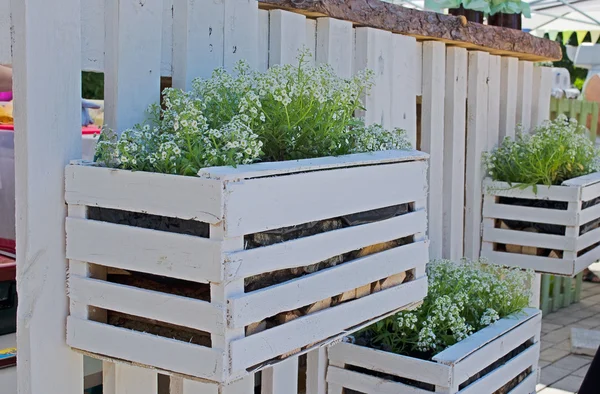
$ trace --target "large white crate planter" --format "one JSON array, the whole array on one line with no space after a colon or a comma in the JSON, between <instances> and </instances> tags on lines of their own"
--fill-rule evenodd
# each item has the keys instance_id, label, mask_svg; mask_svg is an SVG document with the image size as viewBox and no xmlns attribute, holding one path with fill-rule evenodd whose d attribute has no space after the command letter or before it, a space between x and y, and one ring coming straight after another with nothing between
<instances>
[{"instance_id":1,"label":"large white crate planter","mask_svg":"<svg viewBox=\"0 0 600 394\"><path fill-rule=\"evenodd\" d=\"M330 348L327 380L331 393L351 392L389 394L425 394L433 392L453 394L492 394L502 389L501 393L520 394L528 394L535 393L538 373L538 362L540 349L541 311L531 308L521 313L502 319L439 353L430 361L396 354L348 343L337 344Z\"/></svg>"},{"instance_id":2,"label":"large white crate planter","mask_svg":"<svg viewBox=\"0 0 600 394\"><path fill-rule=\"evenodd\" d=\"M574 276L600 258L600 172L565 181L561 186L537 186L537 192L531 187L523 189L501 182L495 182L490 179L484 181L483 192L484 196L482 234L482 256L497 264L532 269L537 272L557 275Z\"/></svg>"},{"instance_id":3,"label":"large white crate planter","mask_svg":"<svg viewBox=\"0 0 600 394\"><path fill-rule=\"evenodd\" d=\"M72 315L68 318L67 341L71 347L93 354L225 383L289 356L328 343L394 311L416 304L426 296L425 265L428 259L427 221L425 203L427 192L427 154L415 151L391 151L298 161L209 168L200 171L199 178L111 169L76 163L66 168L67 234L67 256L70 260L69 289ZM377 220L364 219L381 207L393 213ZM307 227L317 227L309 236L303 236Z\"/></svg>"}]
</instances>

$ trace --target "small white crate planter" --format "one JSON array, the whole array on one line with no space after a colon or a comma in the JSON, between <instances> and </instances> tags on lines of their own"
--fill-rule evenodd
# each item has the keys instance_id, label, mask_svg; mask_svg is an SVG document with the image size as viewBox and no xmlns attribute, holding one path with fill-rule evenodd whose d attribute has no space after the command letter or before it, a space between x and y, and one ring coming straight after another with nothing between
<instances>
[{"instance_id":1,"label":"small white crate planter","mask_svg":"<svg viewBox=\"0 0 600 394\"><path fill-rule=\"evenodd\" d=\"M441 352L433 357L433 362L347 343L336 344L329 349L329 365L327 375L327 380L330 394L341 394L345 388L371 394L426 394L431 392L453 394L492 394L518 378L523 379L507 393L514 394L534 394L537 381L540 347L541 313L538 309L528 308L522 313L502 319ZM410 385L407 380L415 382Z\"/></svg>"},{"instance_id":2,"label":"small white crate planter","mask_svg":"<svg viewBox=\"0 0 600 394\"><path fill-rule=\"evenodd\" d=\"M66 168L66 198L69 208L67 223L67 256L70 260L69 285L71 313L68 319L67 342L72 347L90 353L218 382L229 382L294 353L303 352L336 339L392 312L420 302L426 294L425 264L428 260L427 221L425 207L427 192L427 154L415 151L390 151L298 161L203 169L196 178L118 170L76 163ZM411 208L408 213L383 220L340 228L267 246L245 249L245 235L338 217L407 203ZM341 264L250 292L245 292L244 280L256 275L307 266L358 250L400 239L410 239L409 243L345 262ZM206 223L208 236L203 237L90 219L89 214L98 208L153 215L161 220L181 219L188 223ZM132 283L107 281L107 274L116 269L151 276L151 280L183 280L177 294ZM174 340L171 332L145 332L130 325L141 319L164 323L206 334L211 343L190 343L186 340ZM265 319L327 300L336 296L337 305L275 325L256 333L246 331ZM191 285L205 286L210 297L191 297L183 290ZM109 313L119 313L131 319L126 325L106 324ZM412 280L399 283L397 276L405 271ZM349 292L354 296L344 303L340 297Z\"/></svg>"},{"instance_id":3,"label":"small white crate planter","mask_svg":"<svg viewBox=\"0 0 600 394\"><path fill-rule=\"evenodd\" d=\"M484 197L482 231L482 256L497 264L532 269L536 272L567 276L574 276L600 258L600 193L600 173L595 173L565 181L561 186L538 186L536 194L531 186L523 190L503 182L496 182L489 179L484 180L483 191ZM531 227L522 229L502 228L501 221L529 224L537 231L532 233ZM512 253L506 250L506 245L516 245L518 250L523 246L523 253ZM542 232L535 228L541 226ZM531 206L533 202L539 206Z\"/></svg>"}]
</instances>

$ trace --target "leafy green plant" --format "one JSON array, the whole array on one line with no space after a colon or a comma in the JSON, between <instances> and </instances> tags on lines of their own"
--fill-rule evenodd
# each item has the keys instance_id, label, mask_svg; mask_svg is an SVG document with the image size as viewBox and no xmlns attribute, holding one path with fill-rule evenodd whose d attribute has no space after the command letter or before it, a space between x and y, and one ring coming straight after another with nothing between
<instances>
[{"instance_id":1,"label":"leafy green plant","mask_svg":"<svg viewBox=\"0 0 600 394\"><path fill-rule=\"evenodd\" d=\"M490 0L425 0L425 7L439 12L446 8L450 9L454 8L458 8L462 6L466 9L488 13L490 12Z\"/></svg>"},{"instance_id":2,"label":"leafy green plant","mask_svg":"<svg viewBox=\"0 0 600 394\"><path fill-rule=\"evenodd\" d=\"M233 74L217 69L210 79L196 79L190 92L167 88L163 94L164 109L154 104L149 110L148 123L123 132L120 139L109 135L97 144L97 160L108 166L127 169L189 175L195 175L200 168L212 166L246 164L256 161L277 161L393 149L410 149L404 130L397 129L390 131L379 125L366 126L362 119L354 117L354 113L362 108L361 99L372 85L372 71L364 71L349 79L339 78L328 65L310 66L305 52L300 54L297 66L288 65L272 67L265 74L252 70L243 62L238 63Z\"/></svg>"},{"instance_id":3,"label":"leafy green plant","mask_svg":"<svg viewBox=\"0 0 600 394\"><path fill-rule=\"evenodd\" d=\"M529 305L530 293L528 289L533 276L532 271L523 271L517 268L506 268L490 264L483 260L454 262L447 260L438 260L429 263L427 269L429 285L428 294L421 306L413 311L403 311L366 328L358 334L359 340L365 341L369 346L400 354L429 358L500 319L521 311Z\"/></svg>"},{"instance_id":4,"label":"leafy green plant","mask_svg":"<svg viewBox=\"0 0 600 394\"><path fill-rule=\"evenodd\" d=\"M490 0L490 15L493 15L497 13L512 14L522 14L529 19L531 16L530 5L524 1L520 0Z\"/></svg>"},{"instance_id":5,"label":"leafy green plant","mask_svg":"<svg viewBox=\"0 0 600 394\"><path fill-rule=\"evenodd\" d=\"M578 125L576 120L561 115L553 121L547 121L542 125L536 128L531 134L517 133L516 139L506 138L500 146L490 153L484 154L484 160L488 173L494 180L506 182L510 184L519 184L522 188L539 185L560 185L563 181L594 172L599 171L598 150L587 136L587 130L584 126Z\"/></svg>"}]
</instances>

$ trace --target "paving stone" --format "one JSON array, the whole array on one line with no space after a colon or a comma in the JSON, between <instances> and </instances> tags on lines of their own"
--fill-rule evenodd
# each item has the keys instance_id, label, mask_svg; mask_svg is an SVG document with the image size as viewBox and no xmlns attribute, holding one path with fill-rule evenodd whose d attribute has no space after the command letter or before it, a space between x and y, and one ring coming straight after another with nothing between
<instances>
[{"instance_id":1,"label":"paving stone","mask_svg":"<svg viewBox=\"0 0 600 394\"><path fill-rule=\"evenodd\" d=\"M599 317L598 314L592 317L578 321L576 325L587 328L591 328L600 325L600 315Z\"/></svg>"},{"instance_id":2,"label":"paving stone","mask_svg":"<svg viewBox=\"0 0 600 394\"><path fill-rule=\"evenodd\" d=\"M585 377L586 374L591 364L587 364L589 365L586 365L576 371L572 373L572 375L581 377Z\"/></svg>"},{"instance_id":3,"label":"paving stone","mask_svg":"<svg viewBox=\"0 0 600 394\"><path fill-rule=\"evenodd\" d=\"M550 362L542 360L539 360L538 365L539 368L543 368L551 364Z\"/></svg>"},{"instance_id":4,"label":"paving stone","mask_svg":"<svg viewBox=\"0 0 600 394\"><path fill-rule=\"evenodd\" d=\"M553 344L555 343L544 341L542 339L540 349L542 351L552 347L556 344Z\"/></svg>"},{"instance_id":5,"label":"paving stone","mask_svg":"<svg viewBox=\"0 0 600 394\"><path fill-rule=\"evenodd\" d=\"M551 385L550 387L557 389L575 393L579 390L583 381L583 377L572 376L568 376L563 379Z\"/></svg>"},{"instance_id":6,"label":"paving stone","mask_svg":"<svg viewBox=\"0 0 600 394\"><path fill-rule=\"evenodd\" d=\"M540 383L550 387L554 382L555 383L569 375L570 371L564 369L558 368L552 365L545 367L541 370Z\"/></svg>"},{"instance_id":7,"label":"paving stone","mask_svg":"<svg viewBox=\"0 0 600 394\"><path fill-rule=\"evenodd\" d=\"M552 347L557 349L564 350L571 352L572 345L570 339L567 339L557 344L554 344Z\"/></svg>"},{"instance_id":8,"label":"paving stone","mask_svg":"<svg viewBox=\"0 0 600 394\"><path fill-rule=\"evenodd\" d=\"M541 332L544 334L554 331L563 327L562 325L557 324L549 322L543 321L542 324Z\"/></svg>"},{"instance_id":9,"label":"paving stone","mask_svg":"<svg viewBox=\"0 0 600 394\"><path fill-rule=\"evenodd\" d=\"M581 319L571 316L564 314L554 316L550 315L548 319L549 322L554 324L558 324L564 326L566 326L574 323L579 321Z\"/></svg>"},{"instance_id":10,"label":"paving stone","mask_svg":"<svg viewBox=\"0 0 600 394\"><path fill-rule=\"evenodd\" d=\"M572 372L577 370L586 365L591 364L592 358L590 357L574 355L571 354L557 361L553 365L555 367L571 371Z\"/></svg>"},{"instance_id":11,"label":"paving stone","mask_svg":"<svg viewBox=\"0 0 600 394\"><path fill-rule=\"evenodd\" d=\"M540 359L546 361L552 362L553 363L566 356L571 353L568 351L566 351L558 349L552 348L550 348L545 350L540 353Z\"/></svg>"},{"instance_id":12,"label":"paving stone","mask_svg":"<svg viewBox=\"0 0 600 394\"><path fill-rule=\"evenodd\" d=\"M551 332L545 335L543 335L541 339L548 342L553 342L551 343L557 344L565 340L570 338L571 332L571 327L567 326Z\"/></svg>"},{"instance_id":13,"label":"paving stone","mask_svg":"<svg viewBox=\"0 0 600 394\"><path fill-rule=\"evenodd\" d=\"M585 319L593 316L598 314L598 312L589 308L584 308L586 309L582 309L575 311L571 311L567 312L569 316L570 316L581 319Z\"/></svg>"}]
</instances>

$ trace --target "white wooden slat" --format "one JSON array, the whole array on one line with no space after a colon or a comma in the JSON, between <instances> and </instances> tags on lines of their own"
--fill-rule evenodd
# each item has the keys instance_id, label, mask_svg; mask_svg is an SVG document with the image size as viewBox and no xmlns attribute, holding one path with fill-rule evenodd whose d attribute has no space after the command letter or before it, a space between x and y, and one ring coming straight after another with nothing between
<instances>
[{"instance_id":1,"label":"white wooden slat","mask_svg":"<svg viewBox=\"0 0 600 394\"><path fill-rule=\"evenodd\" d=\"M366 125L377 124L381 124L384 128L389 129L391 125L391 113L390 102L391 88L392 66L393 59L392 50L392 32L366 27L359 27L355 29L356 34L355 53L356 71L368 69L374 71L374 85L367 94L365 101L366 112L358 111L359 116L364 116Z\"/></svg>"},{"instance_id":2,"label":"white wooden slat","mask_svg":"<svg viewBox=\"0 0 600 394\"><path fill-rule=\"evenodd\" d=\"M210 383L206 381L199 381L190 379L175 375L171 375L169 388L170 392L169 394L219 394L219 385L215 383Z\"/></svg>"},{"instance_id":3,"label":"white wooden slat","mask_svg":"<svg viewBox=\"0 0 600 394\"><path fill-rule=\"evenodd\" d=\"M115 387L115 394L157 394L158 390L158 377L156 372L152 370L124 364L115 364Z\"/></svg>"},{"instance_id":4,"label":"white wooden slat","mask_svg":"<svg viewBox=\"0 0 600 394\"><path fill-rule=\"evenodd\" d=\"M421 198L426 192L427 186L425 176L426 162L410 162L395 164L348 168L331 171L323 171L297 174L293 176L275 177L247 180L242 183L227 183L224 190L226 211L224 216L225 228L228 236L236 236L258 232L359 212L415 201ZM357 185L369 178L370 187L357 189ZM345 196L342 201L339 196Z\"/></svg>"},{"instance_id":5,"label":"white wooden slat","mask_svg":"<svg viewBox=\"0 0 600 394\"><path fill-rule=\"evenodd\" d=\"M210 77L214 69L223 67L224 23L224 2L200 2L193 0L173 0L173 38L172 42L173 48L173 87L186 90L191 90L193 79L199 77L206 78Z\"/></svg>"},{"instance_id":6,"label":"white wooden slat","mask_svg":"<svg viewBox=\"0 0 600 394\"><path fill-rule=\"evenodd\" d=\"M531 126L532 102L533 67L533 63L528 61L519 61L518 85L517 98L517 118L516 116L517 124L521 125L524 133L530 132Z\"/></svg>"},{"instance_id":7,"label":"white wooden slat","mask_svg":"<svg viewBox=\"0 0 600 394\"><path fill-rule=\"evenodd\" d=\"M167 44L161 46L161 76L172 76L173 72L173 33L174 29L173 22L173 6L174 0L162 0L163 5L162 42L167 43Z\"/></svg>"},{"instance_id":8,"label":"white wooden slat","mask_svg":"<svg viewBox=\"0 0 600 394\"><path fill-rule=\"evenodd\" d=\"M413 281L372 294L368 296L299 318L287 323L230 343L231 350L232 370L237 371L309 344L337 335L350 329L377 316L380 316L422 299L425 295L427 286L426 278L422 277Z\"/></svg>"},{"instance_id":9,"label":"white wooden slat","mask_svg":"<svg viewBox=\"0 0 600 394\"><path fill-rule=\"evenodd\" d=\"M547 200L573 202L581 201L581 192L578 188L572 187L538 185L535 193L532 187L521 189L519 184L513 184L511 185L505 182L493 181L488 178L484 180L485 193L490 195L508 197Z\"/></svg>"},{"instance_id":10,"label":"white wooden slat","mask_svg":"<svg viewBox=\"0 0 600 394\"><path fill-rule=\"evenodd\" d=\"M221 182L212 180L155 173L137 172L96 167L71 165L66 168L66 185L65 198L68 204L88 205L165 216L196 220L211 223L217 223L222 219Z\"/></svg>"},{"instance_id":11,"label":"white wooden slat","mask_svg":"<svg viewBox=\"0 0 600 394\"><path fill-rule=\"evenodd\" d=\"M488 111L488 86L487 81L489 73L489 54L477 51L469 51L468 74L467 113L466 161L465 182L465 229L464 252L465 257L475 259L479 257L480 251L482 196L482 184L485 174L482 162L482 155L487 147Z\"/></svg>"},{"instance_id":12,"label":"white wooden slat","mask_svg":"<svg viewBox=\"0 0 600 394\"><path fill-rule=\"evenodd\" d=\"M219 349L213 349L167 338L108 325L69 317L67 321L67 343L74 348L115 358L129 360L138 364L156 367L193 376L200 376L217 381L222 378L223 351Z\"/></svg>"},{"instance_id":13,"label":"white wooden slat","mask_svg":"<svg viewBox=\"0 0 600 394\"><path fill-rule=\"evenodd\" d=\"M582 188L581 193L581 197L582 201L589 201L599 196L600 196L600 183L595 183L597 184L590 185Z\"/></svg>"},{"instance_id":14,"label":"white wooden slat","mask_svg":"<svg viewBox=\"0 0 600 394\"><path fill-rule=\"evenodd\" d=\"M574 251L579 244L579 240L575 237L570 237L559 235L539 233L497 228L483 227L483 240L505 244L510 244L543 248Z\"/></svg>"},{"instance_id":15,"label":"white wooden slat","mask_svg":"<svg viewBox=\"0 0 600 394\"><path fill-rule=\"evenodd\" d=\"M261 72L266 72L268 68L269 62L269 11L265 10L258 10L258 53L257 70Z\"/></svg>"},{"instance_id":16,"label":"white wooden slat","mask_svg":"<svg viewBox=\"0 0 600 394\"><path fill-rule=\"evenodd\" d=\"M262 273L314 264L340 254L368 246L390 241L408 236L417 232L425 232L427 224L425 210L415 212L377 222L330 231L320 234L259 248L254 248L226 254L225 279L229 280L257 275Z\"/></svg>"},{"instance_id":17,"label":"white wooden slat","mask_svg":"<svg viewBox=\"0 0 600 394\"><path fill-rule=\"evenodd\" d=\"M67 237L67 256L71 259L95 263L101 265L200 282L219 282L222 278L222 270L220 260L220 254L221 250L219 242L189 235L172 233L96 221L68 218L66 227Z\"/></svg>"},{"instance_id":18,"label":"white wooden slat","mask_svg":"<svg viewBox=\"0 0 600 394\"><path fill-rule=\"evenodd\" d=\"M314 394L326 394L327 386L326 379L326 375L328 363L328 349L324 347L320 347L307 353L306 382L306 392Z\"/></svg>"},{"instance_id":19,"label":"white wooden slat","mask_svg":"<svg viewBox=\"0 0 600 394\"><path fill-rule=\"evenodd\" d=\"M490 56L489 60L488 85L488 139L487 150L490 151L499 144L500 127L500 123L501 79L501 56Z\"/></svg>"},{"instance_id":20,"label":"white wooden slat","mask_svg":"<svg viewBox=\"0 0 600 394\"><path fill-rule=\"evenodd\" d=\"M247 179L259 177L267 177L279 175L284 175L303 172L329 170L338 168L395 163L426 160L429 156L425 153L413 150L406 151L394 150L383 151L326 157L310 159L294 160L279 162L272 162L258 163L233 167L229 166L204 168L200 170L198 175L204 178L236 181L242 179Z\"/></svg>"},{"instance_id":21,"label":"white wooden slat","mask_svg":"<svg viewBox=\"0 0 600 394\"><path fill-rule=\"evenodd\" d=\"M589 231L575 239L577 244L575 251L580 251L596 243L600 242L600 228L596 228L596 229Z\"/></svg>"},{"instance_id":22,"label":"white wooden slat","mask_svg":"<svg viewBox=\"0 0 600 394\"><path fill-rule=\"evenodd\" d=\"M69 260L68 271L69 276L73 275L77 275L85 277L89 277L92 276L91 265L86 262L75 260ZM86 302L81 302L72 298L69 299L70 304L69 311L69 315L84 319L90 318L90 310ZM87 218L87 207L79 205L70 205L67 212L69 216L83 219ZM104 321L104 319L100 320L96 319L91 320ZM101 278L104 279L105 275Z\"/></svg>"},{"instance_id":23,"label":"white wooden slat","mask_svg":"<svg viewBox=\"0 0 600 394\"><path fill-rule=\"evenodd\" d=\"M285 311L294 310L379 280L424 264L428 259L428 241L421 242L402 246L360 258L346 263L273 286L230 299L228 304L229 326L234 327L242 327Z\"/></svg>"},{"instance_id":24,"label":"white wooden slat","mask_svg":"<svg viewBox=\"0 0 600 394\"><path fill-rule=\"evenodd\" d=\"M530 282L530 295L529 306L535 308L540 308L541 286L541 273L535 272Z\"/></svg>"},{"instance_id":25,"label":"white wooden slat","mask_svg":"<svg viewBox=\"0 0 600 394\"><path fill-rule=\"evenodd\" d=\"M495 203L489 199L485 199L483 206L483 217L487 218L511 220L518 220L528 222L543 223L570 226L575 226L577 223L577 217L569 212L564 210L542 208ZM600 210L597 216L600 217Z\"/></svg>"},{"instance_id":26,"label":"white wooden slat","mask_svg":"<svg viewBox=\"0 0 600 394\"><path fill-rule=\"evenodd\" d=\"M115 363L108 361L102 361L102 390L103 394L115 394L116 376L116 367Z\"/></svg>"},{"instance_id":27,"label":"white wooden slat","mask_svg":"<svg viewBox=\"0 0 600 394\"><path fill-rule=\"evenodd\" d=\"M417 42L417 47L416 45L417 53L415 59L415 74L414 78L416 91L417 96L422 96L422 85L423 81L422 77L423 65L423 46L422 42Z\"/></svg>"},{"instance_id":28,"label":"white wooden slat","mask_svg":"<svg viewBox=\"0 0 600 394\"><path fill-rule=\"evenodd\" d=\"M534 370L531 374L526 377L525 379L509 392L509 394L530 394L536 392L536 387L538 380L538 370Z\"/></svg>"},{"instance_id":29,"label":"white wooden slat","mask_svg":"<svg viewBox=\"0 0 600 394\"><path fill-rule=\"evenodd\" d=\"M551 67L534 67L533 72L532 103L532 115L531 119L532 123L532 127L540 126L544 121L550 119L550 107L552 84L552 78L553 76Z\"/></svg>"},{"instance_id":30,"label":"white wooden slat","mask_svg":"<svg viewBox=\"0 0 600 394\"><path fill-rule=\"evenodd\" d=\"M317 21L312 19L307 18L305 22L305 33L306 31L305 45L311 56L307 60L310 65L314 65L316 57L317 33Z\"/></svg>"},{"instance_id":31,"label":"white wooden slat","mask_svg":"<svg viewBox=\"0 0 600 394\"><path fill-rule=\"evenodd\" d=\"M81 0L64 0L58 4L45 0L10 0L11 18L0 29L10 28L11 40L7 48L13 52L13 91L15 99L15 149L16 207L17 271L19 292L17 345L19 353L16 378L19 394L46 393L49 388L60 394L81 394L83 390L83 357L73 352L65 343L65 325L69 304L65 296L67 263L64 248L64 221L66 214L64 199L64 167L69 161L81 157L81 44ZM40 133L40 125L45 128Z\"/></svg>"},{"instance_id":32,"label":"white wooden slat","mask_svg":"<svg viewBox=\"0 0 600 394\"><path fill-rule=\"evenodd\" d=\"M239 60L244 60L253 68L257 67L258 63L258 2L255 0L222 0L225 8L224 43L224 68L231 71Z\"/></svg>"},{"instance_id":33,"label":"white wooden slat","mask_svg":"<svg viewBox=\"0 0 600 394\"><path fill-rule=\"evenodd\" d=\"M463 48L449 47L446 54L446 69L444 113L443 191L443 228L442 257L450 259L460 259L463 255L464 208L465 158L467 72L467 50Z\"/></svg>"},{"instance_id":34,"label":"white wooden slat","mask_svg":"<svg viewBox=\"0 0 600 394\"><path fill-rule=\"evenodd\" d=\"M430 154L430 165L428 174L429 190L428 202L429 224L429 239L431 240L430 253L433 259L442 258L443 238L443 212L444 138L444 113L446 49L444 43L432 41L423 42L423 79L421 117L421 150Z\"/></svg>"},{"instance_id":35,"label":"white wooden slat","mask_svg":"<svg viewBox=\"0 0 600 394\"><path fill-rule=\"evenodd\" d=\"M220 394L252 394L255 392L254 389L255 384L254 379L254 375L250 375L243 378L237 380L221 388Z\"/></svg>"},{"instance_id":36,"label":"white wooden slat","mask_svg":"<svg viewBox=\"0 0 600 394\"><path fill-rule=\"evenodd\" d=\"M494 251L490 250L482 253L481 257L484 257L495 264L509 266L517 266L524 269L531 269L537 272L548 273L555 275L573 275L574 261L530 255L518 255L518 260L516 260L517 255L511 253Z\"/></svg>"},{"instance_id":37,"label":"white wooden slat","mask_svg":"<svg viewBox=\"0 0 600 394\"><path fill-rule=\"evenodd\" d=\"M452 370L449 366L433 362L400 355L393 353L360 346L348 343L340 343L331 347L329 351L329 356L330 360L344 363L348 365L355 366L382 373L401 377L430 384L447 387L451 384L451 374Z\"/></svg>"},{"instance_id":38,"label":"white wooden slat","mask_svg":"<svg viewBox=\"0 0 600 394\"><path fill-rule=\"evenodd\" d=\"M338 384L346 388L369 394L426 394L431 392L429 391L404 384L403 383L395 382L378 377L368 375L357 372L342 369L331 365L328 369L328 381Z\"/></svg>"},{"instance_id":39,"label":"white wooden slat","mask_svg":"<svg viewBox=\"0 0 600 394\"><path fill-rule=\"evenodd\" d=\"M600 247L596 247L591 250L580 256L576 259L573 271L568 275L574 275L580 272L586 268L593 263L597 262L600 258Z\"/></svg>"},{"instance_id":40,"label":"white wooden slat","mask_svg":"<svg viewBox=\"0 0 600 394\"><path fill-rule=\"evenodd\" d=\"M158 101L160 92L161 52L163 8L162 2L120 1L111 1L106 3L105 20L106 33L105 38L105 87L104 91L105 103L105 115L104 120L108 127L119 133L145 120L148 106Z\"/></svg>"},{"instance_id":41,"label":"white wooden slat","mask_svg":"<svg viewBox=\"0 0 600 394\"><path fill-rule=\"evenodd\" d=\"M539 356L540 347L540 343L538 342L505 364L468 386L459 393L464 394L478 394L492 390L492 392L501 388L513 378L517 376L526 369L534 364Z\"/></svg>"},{"instance_id":42,"label":"white wooden slat","mask_svg":"<svg viewBox=\"0 0 600 394\"><path fill-rule=\"evenodd\" d=\"M391 105L391 127L404 129L413 149L416 149L417 131L417 118L416 97L417 93L414 87L414 81L412 77L416 74L414 57L417 53L417 49L416 38L397 34L392 34L392 54Z\"/></svg>"},{"instance_id":43,"label":"white wooden slat","mask_svg":"<svg viewBox=\"0 0 600 394\"><path fill-rule=\"evenodd\" d=\"M589 187L600 183L600 172L595 172L593 173L578 177L567 180L562 183L563 186L572 186ZM592 194L588 191L585 191L585 197L581 197L583 201L586 201L596 197L597 195Z\"/></svg>"},{"instance_id":44,"label":"white wooden slat","mask_svg":"<svg viewBox=\"0 0 600 394\"><path fill-rule=\"evenodd\" d=\"M209 332L222 332L224 321L221 320L223 314L222 309L208 302L170 294L107 282L95 279L71 275L69 277L68 288L70 299L101 308L115 311L181 326Z\"/></svg>"},{"instance_id":45,"label":"white wooden slat","mask_svg":"<svg viewBox=\"0 0 600 394\"><path fill-rule=\"evenodd\" d=\"M269 47L269 66L289 64L297 64L300 51L304 48L306 41L306 17L301 14L280 10L270 10Z\"/></svg>"},{"instance_id":46,"label":"white wooden slat","mask_svg":"<svg viewBox=\"0 0 600 394\"><path fill-rule=\"evenodd\" d=\"M579 215L579 220L578 224L581 226L593 220L600 218L600 204L598 204L582 210L581 211Z\"/></svg>"},{"instance_id":47,"label":"white wooden slat","mask_svg":"<svg viewBox=\"0 0 600 394\"><path fill-rule=\"evenodd\" d=\"M331 65L336 74L343 78L350 78L352 75L352 56L353 54L351 50L353 43L354 30L351 22L330 18L317 18L316 56L316 63L319 64L325 63Z\"/></svg>"},{"instance_id":48,"label":"white wooden slat","mask_svg":"<svg viewBox=\"0 0 600 394\"><path fill-rule=\"evenodd\" d=\"M105 50L105 14L106 0L87 0L82 8L81 16L82 20L81 30L82 48L82 70L97 72L104 72L105 68L104 54ZM4 25L0 21L0 26ZM2 59L0 59L0 64L2 64ZM0 9L0 15L3 14ZM5 47L10 49L10 46ZM1 41L0 47L2 47Z\"/></svg>"},{"instance_id":49,"label":"white wooden slat","mask_svg":"<svg viewBox=\"0 0 600 394\"><path fill-rule=\"evenodd\" d=\"M502 57L501 64L501 81L500 90L501 94L500 109L500 132L499 134L500 142L506 137L510 137L514 138L517 121L516 118L517 105L518 73L518 66L519 62L517 58L507 57Z\"/></svg>"},{"instance_id":50,"label":"white wooden slat","mask_svg":"<svg viewBox=\"0 0 600 394\"><path fill-rule=\"evenodd\" d=\"M261 394L298 394L298 356L294 356L282 361L279 363L262 371L262 390Z\"/></svg>"},{"instance_id":51,"label":"white wooden slat","mask_svg":"<svg viewBox=\"0 0 600 394\"><path fill-rule=\"evenodd\" d=\"M0 64L12 64L11 46L12 48L10 27L11 25L11 13L10 0L0 0Z\"/></svg>"}]
</instances>

